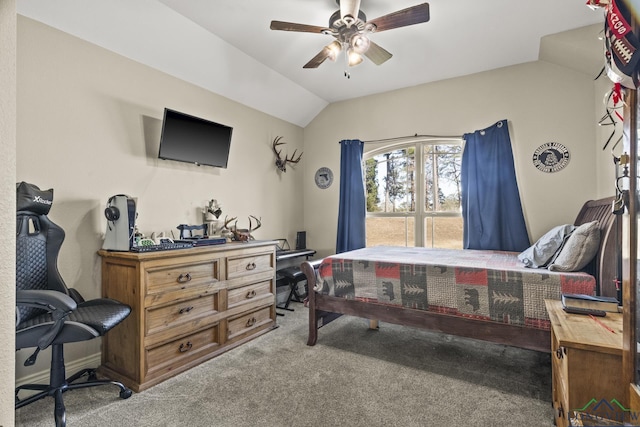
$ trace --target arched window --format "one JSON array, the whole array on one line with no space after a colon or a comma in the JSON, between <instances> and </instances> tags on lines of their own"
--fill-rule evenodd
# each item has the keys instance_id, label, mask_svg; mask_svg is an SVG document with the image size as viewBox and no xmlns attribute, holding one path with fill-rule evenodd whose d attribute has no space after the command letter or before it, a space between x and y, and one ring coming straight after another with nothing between
<instances>
[{"instance_id":1,"label":"arched window","mask_svg":"<svg viewBox=\"0 0 640 427\"><path fill-rule=\"evenodd\" d=\"M372 147L364 155L367 198L366 240L367 246L391 245L402 246L417 246L462 249L463 235L461 208L461 163L463 143L462 139L418 139L407 143Z\"/></svg>"}]
</instances>

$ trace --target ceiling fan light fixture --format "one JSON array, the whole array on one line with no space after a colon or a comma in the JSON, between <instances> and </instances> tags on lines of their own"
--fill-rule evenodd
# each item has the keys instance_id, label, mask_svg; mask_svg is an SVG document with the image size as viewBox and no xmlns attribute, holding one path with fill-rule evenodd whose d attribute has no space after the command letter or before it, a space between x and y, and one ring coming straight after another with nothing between
<instances>
[{"instance_id":1,"label":"ceiling fan light fixture","mask_svg":"<svg viewBox=\"0 0 640 427\"><path fill-rule=\"evenodd\" d=\"M342 17L342 20L346 27L349 28L356 22L356 20L353 16L349 15Z\"/></svg>"},{"instance_id":2,"label":"ceiling fan light fixture","mask_svg":"<svg viewBox=\"0 0 640 427\"><path fill-rule=\"evenodd\" d=\"M351 48L358 54L364 54L368 50L370 46L370 42L369 38L362 34L358 33L351 37L350 44Z\"/></svg>"},{"instance_id":3,"label":"ceiling fan light fixture","mask_svg":"<svg viewBox=\"0 0 640 427\"><path fill-rule=\"evenodd\" d=\"M317 68L328 58L333 61L337 60L338 55L344 52L346 66L351 67L364 62L364 56L376 65L381 65L391 58L392 54L374 42L369 40L369 36L373 33L380 32L427 22L430 20L429 3L425 3L392 12L369 21L367 19L366 15L360 8L361 0L335 0L339 7L330 17L327 27L280 21L271 21L270 29L274 30L321 34L331 36L336 40L326 46L302 67L306 69ZM345 76L349 78L349 73L345 70ZM597 0L609 2L614 0Z\"/></svg>"},{"instance_id":4,"label":"ceiling fan light fixture","mask_svg":"<svg viewBox=\"0 0 640 427\"><path fill-rule=\"evenodd\" d=\"M336 40L325 47L329 50L328 58L332 61L336 61L342 49L341 43Z\"/></svg>"},{"instance_id":5,"label":"ceiling fan light fixture","mask_svg":"<svg viewBox=\"0 0 640 427\"><path fill-rule=\"evenodd\" d=\"M375 24L371 23L365 23L365 25L363 31L367 33L372 33L376 32L377 28L377 27Z\"/></svg>"},{"instance_id":6,"label":"ceiling fan light fixture","mask_svg":"<svg viewBox=\"0 0 640 427\"><path fill-rule=\"evenodd\" d=\"M363 62L363 57L357 52L352 48L350 46L347 51L347 62L349 67L352 67L357 65Z\"/></svg>"}]
</instances>

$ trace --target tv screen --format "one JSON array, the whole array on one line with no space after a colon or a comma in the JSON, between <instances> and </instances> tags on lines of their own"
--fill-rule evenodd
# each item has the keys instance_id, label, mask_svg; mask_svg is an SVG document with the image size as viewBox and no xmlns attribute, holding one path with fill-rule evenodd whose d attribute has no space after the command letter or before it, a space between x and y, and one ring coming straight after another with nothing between
<instances>
[{"instance_id":1,"label":"tv screen","mask_svg":"<svg viewBox=\"0 0 640 427\"><path fill-rule=\"evenodd\" d=\"M205 165L223 168L227 167L232 131L232 127L227 126L169 109L165 107L159 152L159 158L167 160L173 160L201 165Z\"/></svg>"}]
</instances>

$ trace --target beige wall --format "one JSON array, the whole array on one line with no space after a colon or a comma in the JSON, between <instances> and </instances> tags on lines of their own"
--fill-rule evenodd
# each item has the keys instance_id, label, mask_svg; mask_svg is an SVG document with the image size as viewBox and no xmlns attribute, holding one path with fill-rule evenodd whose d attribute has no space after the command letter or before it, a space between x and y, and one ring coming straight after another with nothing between
<instances>
[{"instance_id":1,"label":"beige wall","mask_svg":"<svg viewBox=\"0 0 640 427\"><path fill-rule=\"evenodd\" d=\"M306 153L300 163L283 174L276 171L271 142L276 135L284 135L284 152L303 149L303 129L244 106L19 15L18 20L18 110L17 179L55 190L50 218L66 231L66 238L60 254L59 268L69 287L75 287L87 298L99 297L101 288L99 259L95 252L101 247L106 225L103 210L110 195L125 193L138 198L138 226L143 233L176 230L176 225L202 223L200 211L208 199L215 198L221 203L224 215L239 216L238 226L248 226L247 216L251 214L262 218L263 227L254 233L257 239L288 238L292 243L303 224L303 209L298 197L302 192L302 182ZM221 169L157 160L163 108L168 107L234 127L228 169ZM67 346L66 362L94 355L99 352L99 339L94 341ZM47 368L48 353L39 355L37 366L27 369L21 365L30 350L24 350L16 354L17 378Z\"/></svg>"},{"instance_id":2,"label":"beige wall","mask_svg":"<svg viewBox=\"0 0 640 427\"><path fill-rule=\"evenodd\" d=\"M15 283L15 196L16 124L16 9L15 0L2 0L0 4L0 72L0 123L0 192L0 233L4 236L3 243L0 247L0 315L0 342L4 344L0 348L0 426L8 427L14 425L14 364L15 352L12 344L15 340L15 287L9 284Z\"/></svg>"},{"instance_id":3,"label":"beige wall","mask_svg":"<svg viewBox=\"0 0 640 427\"><path fill-rule=\"evenodd\" d=\"M308 243L325 255L334 252L338 205L339 183L339 141L343 139L371 140L418 134L439 135L460 135L487 127L502 119L508 118L520 191L530 236L533 241L553 226L573 221L582 203L589 199L603 196L609 189L601 185L595 172L598 167L606 172L611 164L595 155L601 141L596 141L596 127L594 113L595 89L592 76L542 61L537 61L477 74L338 103L331 104L305 128L305 151L309 154L305 172L305 226L308 231ZM549 174L538 171L532 164L532 154L539 145L550 141L560 142L570 150L570 163L563 171ZM314 185L313 174L321 166L331 167L336 176L334 184L327 190L320 190Z\"/></svg>"}]
</instances>

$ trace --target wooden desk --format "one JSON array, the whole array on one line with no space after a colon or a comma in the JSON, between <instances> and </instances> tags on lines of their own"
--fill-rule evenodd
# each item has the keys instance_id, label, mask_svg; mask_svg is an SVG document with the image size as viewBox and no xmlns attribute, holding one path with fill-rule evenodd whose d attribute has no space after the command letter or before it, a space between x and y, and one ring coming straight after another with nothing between
<instances>
[{"instance_id":1,"label":"wooden desk","mask_svg":"<svg viewBox=\"0 0 640 427\"><path fill-rule=\"evenodd\" d=\"M628 408L625 390L625 386L622 381L622 341L623 337L621 313L607 313L606 317L592 318L588 315L568 314L562 308L562 302L555 300L545 300L551 324L552 376L552 396L556 426L570 426L569 418L585 419L599 417L600 421L606 418L621 422L624 415L624 408Z\"/></svg>"}]
</instances>

